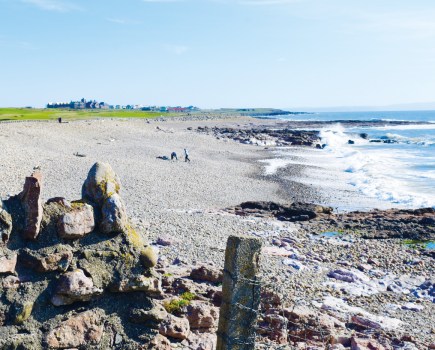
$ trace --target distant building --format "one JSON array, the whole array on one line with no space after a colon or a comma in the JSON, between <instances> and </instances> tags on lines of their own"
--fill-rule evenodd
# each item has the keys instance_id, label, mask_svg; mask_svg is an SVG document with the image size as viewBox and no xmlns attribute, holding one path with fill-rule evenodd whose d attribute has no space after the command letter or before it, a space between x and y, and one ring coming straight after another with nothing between
<instances>
[{"instance_id":1,"label":"distant building","mask_svg":"<svg viewBox=\"0 0 435 350\"><path fill-rule=\"evenodd\" d=\"M79 101L61 102L51 103L53 102L51 102L47 104L47 108L60 108L81 109L109 109L110 105L104 102L98 102L95 100L87 101L87 100L83 98Z\"/></svg>"}]
</instances>

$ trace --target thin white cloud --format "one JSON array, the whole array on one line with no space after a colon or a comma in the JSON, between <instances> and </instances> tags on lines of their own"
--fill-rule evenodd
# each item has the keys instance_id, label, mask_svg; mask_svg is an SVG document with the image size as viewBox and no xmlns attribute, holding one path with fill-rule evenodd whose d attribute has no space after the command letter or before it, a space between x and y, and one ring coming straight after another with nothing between
<instances>
[{"instance_id":1,"label":"thin white cloud","mask_svg":"<svg viewBox=\"0 0 435 350\"><path fill-rule=\"evenodd\" d=\"M49 11L62 12L67 12L81 9L80 7L74 4L67 2L59 0L21 0L21 2L29 4L37 7L43 10Z\"/></svg>"},{"instance_id":2,"label":"thin white cloud","mask_svg":"<svg viewBox=\"0 0 435 350\"><path fill-rule=\"evenodd\" d=\"M190 49L186 46L182 45L166 45L164 46L166 50L167 51L176 55L181 55L187 52Z\"/></svg>"}]
</instances>

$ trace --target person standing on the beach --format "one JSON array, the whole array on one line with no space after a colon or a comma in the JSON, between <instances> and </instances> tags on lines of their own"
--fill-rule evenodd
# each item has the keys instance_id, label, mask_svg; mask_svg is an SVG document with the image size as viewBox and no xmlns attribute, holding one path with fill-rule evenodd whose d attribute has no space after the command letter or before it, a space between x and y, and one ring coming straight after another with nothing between
<instances>
[{"instance_id":1,"label":"person standing on the beach","mask_svg":"<svg viewBox=\"0 0 435 350\"><path fill-rule=\"evenodd\" d=\"M189 161L190 163L189 154L189 153L187 149L184 149L185 161L185 162Z\"/></svg>"}]
</instances>

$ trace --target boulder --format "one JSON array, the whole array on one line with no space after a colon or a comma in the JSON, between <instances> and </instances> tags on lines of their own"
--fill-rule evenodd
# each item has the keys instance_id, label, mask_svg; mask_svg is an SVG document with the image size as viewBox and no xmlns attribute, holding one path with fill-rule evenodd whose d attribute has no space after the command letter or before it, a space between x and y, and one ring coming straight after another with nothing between
<instances>
[{"instance_id":1,"label":"boulder","mask_svg":"<svg viewBox=\"0 0 435 350\"><path fill-rule=\"evenodd\" d=\"M169 314L167 318L160 324L159 331L161 335L177 339L183 340L188 338L190 331L189 322L186 318L182 318L174 316Z\"/></svg>"},{"instance_id":2,"label":"boulder","mask_svg":"<svg viewBox=\"0 0 435 350\"><path fill-rule=\"evenodd\" d=\"M151 246L146 246L140 253L140 260L144 267L149 268L156 266L156 265L158 261L158 255L156 249L155 249Z\"/></svg>"},{"instance_id":3,"label":"boulder","mask_svg":"<svg viewBox=\"0 0 435 350\"><path fill-rule=\"evenodd\" d=\"M216 268L209 266L201 266L191 270L190 276L193 280L200 281L210 282L215 283L222 283L223 275L223 273L221 269Z\"/></svg>"},{"instance_id":4,"label":"boulder","mask_svg":"<svg viewBox=\"0 0 435 350\"><path fill-rule=\"evenodd\" d=\"M98 162L92 166L84 183L82 189L82 198L96 205L100 210L107 199L107 198L114 194L119 194L121 183L119 178L108 163Z\"/></svg>"},{"instance_id":5,"label":"boulder","mask_svg":"<svg viewBox=\"0 0 435 350\"><path fill-rule=\"evenodd\" d=\"M195 301L191 301L191 303L187 306L186 311L186 317L189 321L190 329L207 329L216 328L219 317L219 309L207 303L203 302Z\"/></svg>"},{"instance_id":6,"label":"boulder","mask_svg":"<svg viewBox=\"0 0 435 350\"><path fill-rule=\"evenodd\" d=\"M84 183L82 189L82 196L85 201L93 205L98 212L96 216L101 216L101 221L97 223L100 229L103 233L115 233L125 231L128 226L128 219L124 203L119 194L121 188L121 184L119 178L108 163L97 162L92 166Z\"/></svg>"},{"instance_id":7,"label":"boulder","mask_svg":"<svg viewBox=\"0 0 435 350\"><path fill-rule=\"evenodd\" d=\"M115 233L125 231L128 225L128 217L126 211L125 205L120 196L115 193L107 198L103 205L102 210L102 219L99 225L100 230L104 233Z\"/></svg>"},{"instance_id":8,"label":"boulder","mask_svg":"<svg viewBox=\"0 0 435 350\"><path fill-rule=\"evenodd\" d=\"M1 199L0 202L0 234L1 242L6 245L9 240L10 235L12 231L12 219L11 215L2 207Z\"/></svg>"},{"instance_id":9,"label":"boulder","mask_svg":"<svg viewBox=\"0 0 435 350\"><path fill-rule=\"evenodd\" d=\"M89 310L72 317L63 322L48 333L45 340L49 348L60 349L81 347L83 346L96 345L100 343L103 333L104 328L101 317L98 313L93 310Z\"/></svg>"},{"instance_id":10,"label":"boulder","mask_svg":"<svg viewBox=\"0 0 435 350\"><path fill-rule=\"evenodd\" d=\"M26 178L23 190L18 196L21 202L24 212L24 216L25 218L23 234L26 239L34 240L38 237L40 230L43 212L41 197L42 181L42 173L37 169L31 176Z\"/></svg>"},{"instance_id":11,"label":"boulder","mask_svg":"<svg viewBox=\"0 0 435 350\"><path fill-rule=\"evenodd\" d=\"M14 274L15 272L16 265L17 261L17 254L15 253L7 253L4 255L0 255L0 274ZM1 251L0 254L2 254Z\"/></svg>"},{"instance_id":12,"label":"boulder","mask_svg":"<svg viewBox=\"0 0 435 350\"><path fill-rule=\"evenodd\" d=\"M62 271L66 271L70 265L73 257L73 254L71 250L68 246L58 245L59 246L50 247L37 251L33 251L27 248L23 250L20 254L19 258L22 263L27 266L38 272Z\"/></svg>"},{"instance_id":13,"label":"boulder","mask_svg":"<svg viewBox=\"0 0 435 350\"><path fill-rule=\"evenodd\" d=\"M88 301L94 296L100 294L104 290L94 287L93 281L84 274L82 270L78 269L71 272L66 273L60 277L59 281L54 294L51 300L54 306L68 305L73 303L77 301Z\"/></svg>"},{"instance_id":14,"label":"boulder","mask_svg":"<svg viewBox=\"0 0 435 350\"><path fill-rule=\"evenodd\" d=\"M92 206L87 204L81 203L78 204L74 203L74 209L70 212L65 213L59 220L58 225L58 233L61 238L68 239L78 239L83 237L94 230L95 226L94 214Z\"/></svg>"}]
</instances>

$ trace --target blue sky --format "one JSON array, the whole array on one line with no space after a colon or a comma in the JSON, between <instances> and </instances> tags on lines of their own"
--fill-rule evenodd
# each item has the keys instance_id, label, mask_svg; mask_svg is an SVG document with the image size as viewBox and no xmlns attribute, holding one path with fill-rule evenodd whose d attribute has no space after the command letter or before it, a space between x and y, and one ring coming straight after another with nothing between
<instances>
[{"instance_id":1,"label":"blue sky","mask_svg":"<svg viewBox=\"0 0 435 350\"><path fill-rule=\"evenodd\" d=\"M42 106L49 101L67 101L83 97L93 98L115 104L137 103L149 105L196 105L203 108L230 107L272 107L369 106L435 101L435 2L431 0L152 0L0 0L0 106Z\"/></svg>"}]
</instances>

